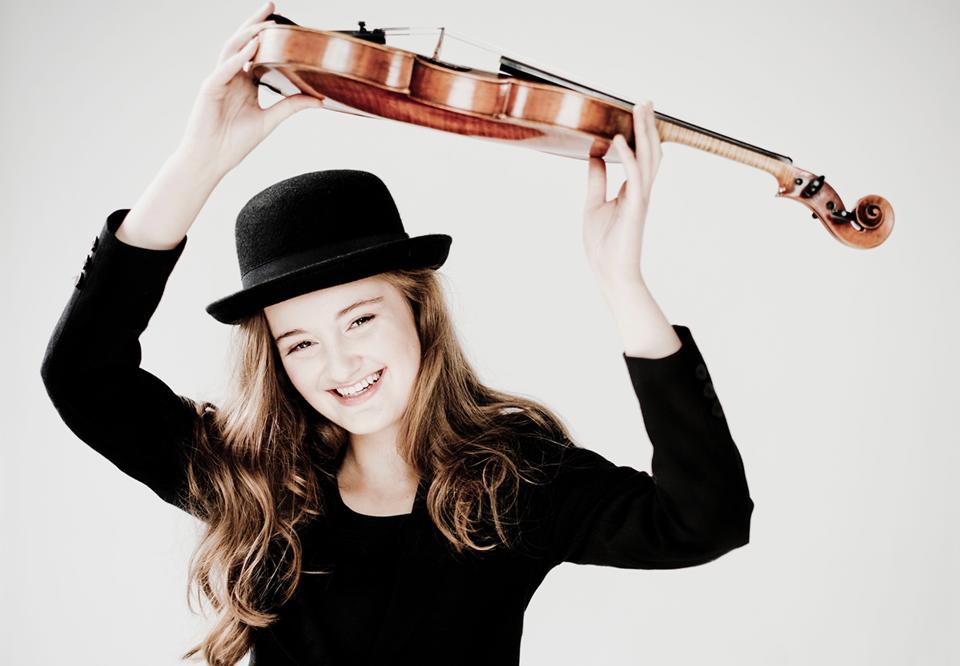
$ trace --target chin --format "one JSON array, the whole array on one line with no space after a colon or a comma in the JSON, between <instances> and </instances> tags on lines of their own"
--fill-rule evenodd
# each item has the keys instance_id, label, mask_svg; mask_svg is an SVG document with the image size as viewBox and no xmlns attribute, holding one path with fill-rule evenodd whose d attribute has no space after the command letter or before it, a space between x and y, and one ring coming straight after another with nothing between
<instances>
[{"instance_id":1,"label":"chin","mask_svg":"<svg viewBox=\"0 0 960 666\"><path fill-rule=\"evenodd\" d=\"M382 421L379 419L366 419L359 418L355 419L351 419L348 423L339 424L352 435L370 435L384 430L389 427L391 423Z\"/></svg>"},{"instance_id":2,"label":"chin","mask_svg":"<svg viewBox=\"0 0 960 666\"><path fill-rule=\"evenodd\" d=\"M350 407L336 413L329 419L354 434L362 435L378 432L388 427L399 418L399 414L395 414L391 411L387 412L376 409L354 413L350 413Z\"/></svg>"}]
</instances>

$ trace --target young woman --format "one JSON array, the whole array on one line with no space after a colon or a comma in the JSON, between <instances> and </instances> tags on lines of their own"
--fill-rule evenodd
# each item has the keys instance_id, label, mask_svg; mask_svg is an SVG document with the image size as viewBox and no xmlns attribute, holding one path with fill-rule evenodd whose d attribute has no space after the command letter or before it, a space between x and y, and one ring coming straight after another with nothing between
<instances>
[{"instance_id":1,"label":"young woman","mask_svg":"<svg viewBox=\"0 0 960 666\"><path fill-rule=\"evenodd\" d=\"M235 664L249 652L252 664L518 664L524 609L549 569L564 561L628 568L677 568L703 564L747 543L752 507L740 455L732 439L703 359L687 327L668 324L644 283L640 268L642 228L660 151L650 105L636 107L637 155L618 137L614 144L628 175L616 199L607 202L604 161L590 159L583 237L591 265L625 340L623 356L654 449L652 474L617 465L573 442L558 417L536 402L482 385L456 340L436 271L445 261L451 238L441 233L409 238L387 188L375 175L337 169L298 175L270 186L250 199L237 217L236 240L243 290L208 305L207 312L237 332L237 362L228 397L218 406L179 395L141 367L139 342L186 242L187 231L217 182L286 117L319 102L301 94L261 110L246 64L273 7L269 2L227 41L215 70L205 79L180 146L134 206L108 215L46 349L41 373L52 402L75 435L160 496L203 521L205 532L191 563L190 581L217 612L218 624L184 658L199 654L211 665Z\"/></svg>"}]
</instances>

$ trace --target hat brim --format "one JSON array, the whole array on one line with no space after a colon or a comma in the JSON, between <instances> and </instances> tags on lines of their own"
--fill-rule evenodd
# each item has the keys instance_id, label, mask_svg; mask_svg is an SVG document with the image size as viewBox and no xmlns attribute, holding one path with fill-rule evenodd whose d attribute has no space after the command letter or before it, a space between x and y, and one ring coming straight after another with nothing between
<instances>
[{"instance_id":1,"label":"hat brim","mask_svg":"<svg viewBox=\"0 0 960 666\"><path fill-rule=\"evenodd\" d=\"M361 279L392 270L423 268L440 268L447 258L452 238L445 234L429 234L387 242L375 246L347 253L285 273L212 302L204 310L219 322L226 324L237 324L248 316L267 306L320 289Z\"/></svg>"}]
</instances>

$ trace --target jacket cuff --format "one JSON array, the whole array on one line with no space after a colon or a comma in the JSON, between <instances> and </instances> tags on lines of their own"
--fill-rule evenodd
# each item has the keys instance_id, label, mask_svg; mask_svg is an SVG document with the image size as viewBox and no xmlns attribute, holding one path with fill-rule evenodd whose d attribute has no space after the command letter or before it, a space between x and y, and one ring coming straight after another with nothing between
<instances>
[{"instance_id":1,"label":"jacket cuff","mask_svg":"<svg viewBox=\"0 0 960 666\"><path fill-rule=\"evenodd\" d=\"M712 415L720 420L724 419L723 411L715 392L709 371L698 347L688 327L683 325L671 325L681 341L681 348L666 357L655 358L636 357L622 353L632 383L641 404L658 404L665 399L672 397L682 401L687 401L689 395L699 395Z\"/></svg>"},{"instance_id":2,"label":"jacket cuff","mask_svg":"<svg viewBox=\"0 0 960 666\"><path fill-rule=\"evenodd\" d=\"M136 246L123 242L116 237L116 232L131 209L118 209L109 214L99 234L95 240L76 285L78 289L93 289L128 299L159 300L167 280L183 251L189 238L185 235L175 247L168 249L153 249Z\"/></svg>"}]
</instances>

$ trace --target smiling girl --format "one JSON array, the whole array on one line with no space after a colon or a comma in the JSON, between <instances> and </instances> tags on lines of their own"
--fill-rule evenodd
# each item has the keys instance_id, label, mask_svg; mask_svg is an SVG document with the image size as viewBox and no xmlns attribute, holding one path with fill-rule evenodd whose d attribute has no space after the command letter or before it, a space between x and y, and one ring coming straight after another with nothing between
<instances>
[{"instance_id":1,"label":"smiling girl","mask_svg":"<svg viewBox=\"0 0 960 666\"><path fill-rule=\"evenodd\" d=\"M224 666L250 655L250 664L518 664L524 610L547 573L563 561L632 569L668 569L701 565L747 543L753 506L740 457L703 358L687 326L669 324L647 288L640 267L642 230L661 150L649 103L635 107L636 154L619 135L613 144L628 176L615 199L607 201L604 160L589 160L583 238L588 261L621 333L623 359L654 449L651 474L612 462L574 443L559 418L538 402L486 387L471 367L455 335L437 270L446 260L452 238L444 234L408 235L386 184L370 172L351 170L316 171L287 178L252 196L236 217L236 239L242 289L208 305L207 313L236 331L236 359L226 398L217 405L180 395L140 365L140 340L187 241L187 232L216 184L287 116L322 103L306 95L291 96L265 110L257 105L256 84L245 70L274 6L269 2L226 42L216 68L203 82L181 143L133 207L108 214L46 349L41 377L60 416L76 436L163 499L201 521L205 530L190 565L190 584L213 606L218 622L185 656Z\"/></svg>"}]
</instances>

